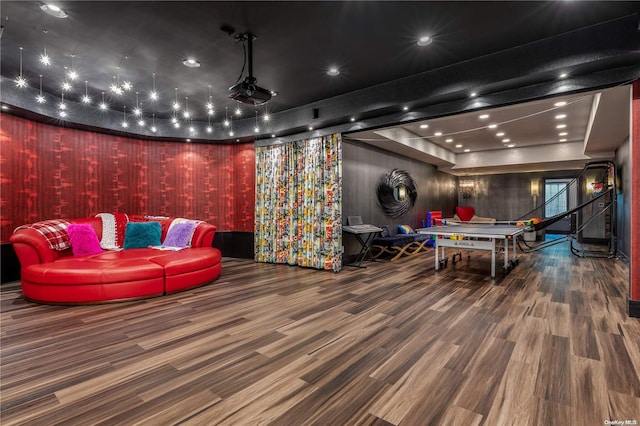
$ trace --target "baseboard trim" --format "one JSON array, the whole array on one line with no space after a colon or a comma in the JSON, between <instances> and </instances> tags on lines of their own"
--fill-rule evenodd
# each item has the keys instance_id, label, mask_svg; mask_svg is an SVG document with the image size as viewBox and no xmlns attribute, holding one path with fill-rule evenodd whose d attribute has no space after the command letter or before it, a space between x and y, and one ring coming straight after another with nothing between
<instances>
[{"instance_id":1,"label":"baseboard trim","mask_svg":"<svg viewBox=\"0 0 640 426\"><path fill-rule=\"evenodd\" d=\"M631 317L640 318L640 301L628 299L628 315Z\"/></svg>"},{"instance_id":2,"label":"baseboard trim","mask_svg":"<svg viewBox=\"0 0 640 426\"><path fill-rule=\"evenodd\" d=\"M6 283L20 280L20 264L12 244L10 243L2 243L0 246L0 263L1 267L0 272L0 283Z\"/></svg>"},{"instance_id":3,"label":"baseboard trim","mask_svg":"<svg viewBox=\"0 0 640 426\"><path fill-rule=\"evenodd\" d=\"M223 257L229 257L249 259L254 259L254 232L234 231L216 231L213 242L213 247L220 249Z\"/></svg>"}]
</instances>

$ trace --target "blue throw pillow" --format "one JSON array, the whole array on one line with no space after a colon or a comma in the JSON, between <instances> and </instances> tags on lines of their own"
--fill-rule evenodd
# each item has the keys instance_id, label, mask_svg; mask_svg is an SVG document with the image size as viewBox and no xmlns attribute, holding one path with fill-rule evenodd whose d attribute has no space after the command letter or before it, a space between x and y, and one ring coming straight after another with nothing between
<instances>
[{"instance_id":1,"label":"blue throw pillow","mask_svg":"<svg viewBox=\"0 0 640 426\"><path fill-rule=\"evenodd\" d=\"M161 224L158 222L128 222L126 226L124 243L123 248L125 249L140 248L146 248L149 246L157 246L161 245Z\"/></svg>"}]
</instances>

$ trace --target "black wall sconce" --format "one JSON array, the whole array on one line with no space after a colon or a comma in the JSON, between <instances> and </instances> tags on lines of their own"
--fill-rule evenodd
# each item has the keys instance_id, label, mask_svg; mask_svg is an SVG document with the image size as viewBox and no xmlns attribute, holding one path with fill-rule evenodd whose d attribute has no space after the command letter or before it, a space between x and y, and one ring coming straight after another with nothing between
<instances>
[{"instance_id":1,"label":"black wall sconce","mask_svg":"<svg viewBox=\"0 0 640 426\"><path fill-rule=\"evenodd\" d=\"M463 198L464 199L468 199L472 198L475 193L476 186L475 184L475 180L471 179L460 179L459 184L459 190Z\"/></svg>"}]
</instances>

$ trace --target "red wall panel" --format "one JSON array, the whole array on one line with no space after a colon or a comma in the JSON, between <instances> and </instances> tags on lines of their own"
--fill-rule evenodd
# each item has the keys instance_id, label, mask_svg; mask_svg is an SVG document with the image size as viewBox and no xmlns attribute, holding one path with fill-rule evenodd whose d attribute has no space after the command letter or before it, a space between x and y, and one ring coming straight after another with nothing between
<instances>
[{"instance_id":1,"label":"red wall panel","mask_svg":"<svg viewBox=\"0 0 640 426\"><path fill-rule=\"evenodd\" d=\"M0 210L1 240L6 242L16 226L52 218L69 218L91 216L101 212L117 212L175 216L201 219L218 226L218 230L253 231L255 186L255 152L252 144L195 144L141 140L53 126L9 115L2 114L0 124Z\"/></svg>"},{"instance_id":2,"label":"red wall panel","mask_svg":"<svg viewBox=\"0 0 640 426\"><path fill-rule=\"evenodd\" d=\"M631 112L632 110L631 128L631 220L630 228L631 232L630 278L630 299L636 301L640 301L640 80L635 80L633 84Z\"/></svg>"}]
</instances>

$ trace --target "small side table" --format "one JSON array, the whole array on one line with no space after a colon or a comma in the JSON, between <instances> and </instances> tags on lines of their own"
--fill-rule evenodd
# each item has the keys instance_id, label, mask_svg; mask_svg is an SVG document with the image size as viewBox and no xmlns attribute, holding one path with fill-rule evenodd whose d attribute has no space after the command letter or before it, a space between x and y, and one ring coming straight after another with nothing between
<instances>
[{"instance_id":1,"label":"small side table","mask_svg":"<svg viewBox=\"0 0 640 426\"><path fill-rule=\"evenodd\" d=\"M360 244L361 248L353 263L346 265L347 266L366 267L361 265L366 258L370 251L371 244L377 233L382 232L382 229L376 226L367 224L362 224L358 225L342 226L343 231L354 235Z\"/></svg>"}]
</instances>

